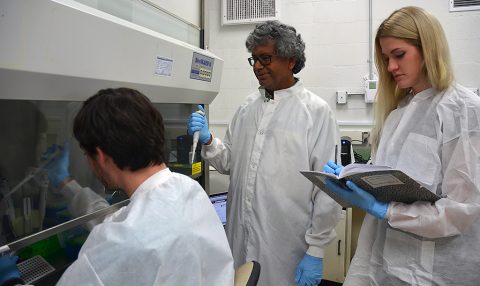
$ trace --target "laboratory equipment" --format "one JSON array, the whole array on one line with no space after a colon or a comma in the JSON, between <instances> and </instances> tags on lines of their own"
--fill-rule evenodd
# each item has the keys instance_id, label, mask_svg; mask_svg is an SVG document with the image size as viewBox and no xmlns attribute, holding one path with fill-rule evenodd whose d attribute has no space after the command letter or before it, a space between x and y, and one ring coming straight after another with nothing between
<instances>
[{"instance_id":1,"label":"laboratory equipment","mask_svg":"<svg viewBox=\"0 0 480 286\"><path fill-rule=\"evenodd\" d=\"M219 193L208 196L220 220L225 227L226 223L226 217L227 201L228 193L226 192L221 192L223 193Z\"/></svg>"},{"instance_id":2,"label":"laboratory equipment","mask_svg":"<svg viewBox=\"0 0 480 286\"><path fill-rule=\"evenodd\" d=\"M200 134L200 131L195 131L193 135L193 140L191 154L191 164L195 163L194 162L196 149ZM201 110L198 110L195 112L199 114L203 116L206 114Z\"/></svg>"},{"instance_id":3,"label":"laboratory equipment","mask_svg":"<svg viewBox=\"0 0 480 286\"><path fill-rule=\"evenodd\" d=\"M351 163L352 163L352 149L351 138L347 136L342 136L341 141L340 153L341 161L341 165L345 166Z\"/></svg>"},{"instance_id":4,"label":"laboratory equipment","mask_svg":"<svg viewBox=\"0 0 480 286\"><path fill-rule=\"evenodd\" d=\"M5 194L0 194L2 195L1 199L4 199L10 196L17 191L25 184L35 177L40 171L44 170L45 166L53 160L58 154L58 152L55 152L46 157L45 160L39 167L29 171L27 175L14 187L9 191L5 192Z\"/></svg>"},{"instance_id":5,"label":"laboratory equipment","mask_svg":"<svg viewBox=\"0 0 480 286\"><path fill-rule=\"evenodd\" d=\"M40 255L37 255L29 259L21 262L17 264L19 270L23 281L27 284L32 283L56 270Z\"/></svg>"},{"instance_id":6,"label":"laboratory equipment","mask_svg":"<svg viewBox=\"0 0 480 286\"><path fill-rule=\"evenodd\" d=\"M192 136L188 135L189 134L185 134L183 135L177 136L176 148L177 150L177 163L184 164L189 164L190 149L192 144Z\"/></svg>"},{"instance_id":7,"label":"laboratory equipment","mask_svg":"<svg viewBox=\"0 0 480 286\"><path fill-rule=\"evenodd\" d=\"M375 100L376 95L377 91L378 80L376 79L370 79L365 81L365 102L368 103L373 103Z\"/></svg>"},{"instance_id":8,"label":"laboratory equipment","mask_svg":"<svg viewBox=\"0 0 480 286\"><path fill-rule=\"evenodd\" d=\"M202 103L208 115L209 105L218 94L224 61L210 52L72 0L40 0L36 1L18 0L0 1L2 16L0 52L0 125L2 158L0 158L0 178L6 178L1 190L2 218L8 218L2 225L0 252L15 251L25 254L24 260L40 253L56 270L57 279L71 261L66 246L77 243L76 238L86 236L72 229L82 228L87 222L106 216L107 212L95 212L76 218L71 216L62 194L55 193L43 179L44 172L41 157L47 146L54 144L62 145L67 140L71 141L70 175L83 186L89 187L96 192L107 197L103 187L90 170L82 151L71 136L73 119L85 99L96 93L100 89L123 86L136 89L147 95L163 116L168 154L176 153L175 139L185 133L186 118ZM189 158L181 164L172 155L168 165L172 171L182 172L197 180L208 193L209 187L209 169L202 161L191 164ZM33 248L46 240L56 242L47 244L55 247ZM40 37L47 29L48 37ZM55 250L55 255L47 255Z\"/></svg>"}]
</instances>

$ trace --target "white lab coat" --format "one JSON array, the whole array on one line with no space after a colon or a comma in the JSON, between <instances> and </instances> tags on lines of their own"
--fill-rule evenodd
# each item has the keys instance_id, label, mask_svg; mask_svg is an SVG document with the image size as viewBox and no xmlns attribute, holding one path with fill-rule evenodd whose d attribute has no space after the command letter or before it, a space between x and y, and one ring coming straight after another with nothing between
<instances>
[{"instance_id":1,"label":"white lab coat","mask_svg":"<svg viewBox=\"0 0 480 286\"><path fill-rule=\"evenodd\" d=\"M109 203L101 196L89 187L82 188L76 180L72 180L65 185L61 191L61 193L65 198L68 203L68 208L70 215L74 218L100 210L104 208L109 207ZM85 225L88 230L92 230L94 226L102 222L103 222L104 218L97 218L87 222Z\"/></svg>"},{"instance_id":2,"label":"white lab coat","mask_svg":"<svg viewBox=\"0 0 480 286\"><path fill-rule=\"evenodd\" d=\"M234 272L233 261L224 230L205 192L198 183L183 175L165 169L155 174L141 184L132 196L129 204L106 218L104 222L94 227L80 251L78 259L66 270L57 285L189 285L193 286L204 285L233 285ZM89 197L93 191L84 188L81 192L87 192Z\"/></svg>"},{"instance_id":3,"label":"white lab coat","mask_svg":"<svg viewBox=\"0 0 480 286\"><path fill-rule=\"evenodd\" d=\"M335 146L339 141L337 126L330 108L326 102L308 90L299 81L289 89L275 91L274 100L267 101L258 91L249 96L237 111L227 130L224 141L214 137L213 144L202 147L202 156L221 173L230 174L230 181L227 206L227 236L234 255L235 268L250 260L257 260L261 266L259 285L294 285L294 279L297 266L307 250L311 255L323 257L323 250L335 237L334 229L341 216L341 207L298 172L302 170L321 170L326 161L334 158Z\"/></svg>"},{"instance_id":4,"label":"white lab coat","mask_svg":"<svg viewBox=\"0 0 480 286\"><path fill-rule=\"evenodd\" d=\"M448 89L444 94L440 94L433 88L426 90L403 102L387 118L374 163L378 165L386 165L401 170L421 183L431 191L445 197L432 204L425 202L417 202L412 204L390 203L386 220L377 220L373 216L367 215L362 226L356 253L351 265L344 285L479 285L480 277L480 219L480 98L463 87L456 85Z\"/></svg>"}]
</instances>

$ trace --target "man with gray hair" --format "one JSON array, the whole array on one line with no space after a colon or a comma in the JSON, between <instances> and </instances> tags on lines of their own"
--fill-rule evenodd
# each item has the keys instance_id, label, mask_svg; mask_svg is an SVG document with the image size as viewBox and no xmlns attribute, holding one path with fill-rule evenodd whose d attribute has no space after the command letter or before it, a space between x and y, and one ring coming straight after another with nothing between
<instances>
[{"instance_id":1,"label":"man with gray hair","mask_svg":"<svg viewBox=\"0 0 480 286\"><path fill-rule=\"evenodd\" d=\"M230 175L228 202L227 236L232 249L236 267L250 260L257 260L262 268L258 285L317 285L322 279L324 249L335 237L334 229L341 215L341 207L301 175L299 170L320 170L327 161L334 158L335 146L339 141L338 130L332 111L325 101L304 87L302 81L293 76L305 66L305 44L294 28L276 21L268 21L257 26L246 40L246 48L252 55L248 60L260 85L259 90L250 95L238 109L229 126L223 141L211 135L206 118L197 112L191 115L187 126L189 134L199 130L202 147L202 157L215 167L219 172Z\"/></svg>"}]
</instances>

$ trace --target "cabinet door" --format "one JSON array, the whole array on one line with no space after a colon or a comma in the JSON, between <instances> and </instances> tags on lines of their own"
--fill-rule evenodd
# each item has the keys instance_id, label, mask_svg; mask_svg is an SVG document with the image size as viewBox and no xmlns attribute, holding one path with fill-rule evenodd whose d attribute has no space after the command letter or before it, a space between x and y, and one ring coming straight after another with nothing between
<instances>
[{"instance_id":1,"label":"cabinet door","mask_svg":"<svg viewBox=\"0 0 480 286\"><path fill-rule=\"evenodd\" d=\"M337 237L330 243L325 251L325 254L323 266L323 279L326 280L342 283L344 280L346 271L345 264L347 240L347 227L348 223L347 214L347 210L342 210L342 217L335 228L335 230L337 233Z\"/></svg>"}]
</instances>

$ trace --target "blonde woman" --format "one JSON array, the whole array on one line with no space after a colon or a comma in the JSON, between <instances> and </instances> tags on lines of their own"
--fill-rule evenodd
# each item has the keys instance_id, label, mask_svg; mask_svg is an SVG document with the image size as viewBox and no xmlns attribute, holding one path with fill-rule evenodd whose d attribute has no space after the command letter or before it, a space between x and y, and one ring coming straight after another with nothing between
<instances>
[{"instance_id":1,"label":"blonde woman","mask_svg":"<svg viewBox=\"0 0 480 286\"><path fill-rule=\"evenodd\" d=\"M376 107L376 125L373 132L374 165L385 165L401 170L441 197L436 203L420 202L409 204L394 202L387 203L376 201L373 197L351 182L347 182L348 190L329 183L329 188L344 198L368 212L363 223L356 251L344 285L480 285L480 219L480 98L465 88L455 83L450 62L448 46L442 27L435 17L419 7L405 7L394 12L379 26L375 40L375 59L380 79ZM334 172L341 168L330 162L324 169Z\"/></svg>"}]
</instances>

